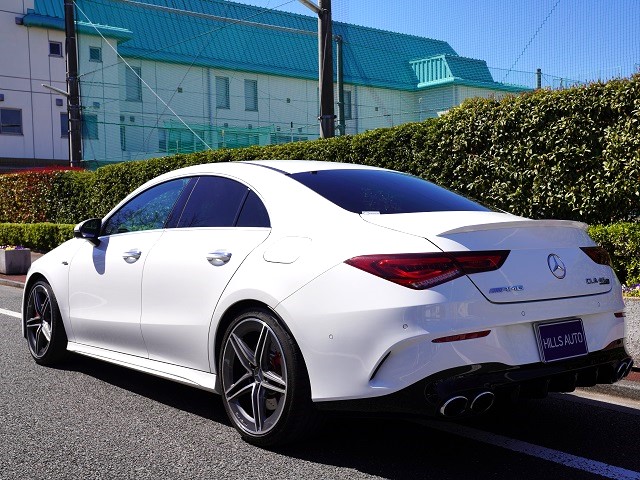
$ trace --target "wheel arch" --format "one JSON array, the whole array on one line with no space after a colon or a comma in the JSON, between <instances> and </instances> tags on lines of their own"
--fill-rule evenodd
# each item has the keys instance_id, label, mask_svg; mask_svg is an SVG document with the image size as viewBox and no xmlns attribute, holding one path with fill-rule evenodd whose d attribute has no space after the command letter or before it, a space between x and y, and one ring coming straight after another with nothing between
<instances>
[{"instance_id":1,"label":"wheel arch","mask_svg":"<svg viewBox=\"0 0 640 480\"><path fill-rule=\"evenodd\" d=\"M23 290L22 303L22 311L21 319L22 331L23 337L26 338L26 324L25 313L27 305L28 298L28 294L31 288L36 282L40 281L44 281L50 284L47 278L43 274L39 272L35 272L28 278Z\"/></svg>"},{"instance_id":2,"label":"wheel arch","mask_svg":"<svg viewBox=\"0 0 640 480\"><path fill-rule=\"evenodd\" d=\"M244 311L252 309L262 309L267 311L274 316L291 337L298 346L298 343L291 330L287 324L277 312L267 304L258 300L252 299L245 299L230 305L221 317L215 329L213 345L213 358L211 363L213 372L218 373L218 361L223 340L226 330L237 315ZM301 356L304 363L304 355ZM304 366L306 372L306 363Z\"/></svg>"}]
</instances>

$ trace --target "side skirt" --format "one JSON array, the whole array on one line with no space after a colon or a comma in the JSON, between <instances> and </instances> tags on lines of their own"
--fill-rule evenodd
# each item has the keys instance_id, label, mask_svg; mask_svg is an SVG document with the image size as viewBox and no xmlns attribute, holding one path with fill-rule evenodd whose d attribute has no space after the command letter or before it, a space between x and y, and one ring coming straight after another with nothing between
<instances>
[{"instance_id":1,"label":"side skirt","mask_svg":"<svg viewBox=\"0 0 640 480\"><path fill-rule=\"evenodd\" d=\"M217 375L211 373L178 366L158 361L86 345L68 341L67 350L79 354L128 368L197 388L215 393L219 393L217 387Z\"/></svg>"}]
</instances>

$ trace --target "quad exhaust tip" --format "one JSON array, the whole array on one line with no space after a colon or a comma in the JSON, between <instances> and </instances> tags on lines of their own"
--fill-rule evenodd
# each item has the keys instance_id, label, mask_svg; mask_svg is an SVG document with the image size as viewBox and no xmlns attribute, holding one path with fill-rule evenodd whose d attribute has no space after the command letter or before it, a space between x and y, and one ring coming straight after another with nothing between
<instances>
[{"instance_id":1,"label":"quad exhaust tip","mask_svg":"<svg viewBox=\"0 0 640 480\"><path fill-rule=\"evenodd\" d=\"M630 360L628 364L628 366L627 371L625 376L629 375L630 374L632 370L634 365L634 361L632 360Z\"/></svg>"},{"instance_id":2,"label":"quad exhaust tip","mask_svg":"<svg viewBox=\"0 0 640 480\"><path fill-rule=\"evenodd\" d=\"M453 417L458 416L464 413L467 407L468 403L468 399L463 396L454 396L445 402L440 409L441 414L446 417Z\"/></svg>"},{"instance_id":3,"label":"quad exhaust tip","mask_svg":"<svg viewBox=\"0 0 640 480\"><path fill-rule=\"evenodd\" d=\"M439 410L440 414L446 417L457 417L468 411L475 414L480 414L489 410L493 405L495 398L495 394L489 391L484 391L475 395L471 400L465 396L456 396L452 397L445 402Z\"/></svg>"},{"instance_id":4,"label":"quad exhaust tip","mask_svg":"<svg viewBox=\"0 0 640 480\"><path fill-rule=\"evenodd\" d=\"M625 377L630 373L633 365L633 360L628 360L630 361L622 361L616 370L616 381L622 380Z\"/></svg>"},{"instance_id":5,"label":"quad exhaust tip","mask_svg":"<svg viewBox=\"0 0 640 480\"><path fill-rule=\"evenodd\" d=\"M483 413L487 411L492 407L495 400L495 395L491 392L485 391L480 393L473 399L471 403L470 408L473 413Z\"/></svg>"}]
</instances>

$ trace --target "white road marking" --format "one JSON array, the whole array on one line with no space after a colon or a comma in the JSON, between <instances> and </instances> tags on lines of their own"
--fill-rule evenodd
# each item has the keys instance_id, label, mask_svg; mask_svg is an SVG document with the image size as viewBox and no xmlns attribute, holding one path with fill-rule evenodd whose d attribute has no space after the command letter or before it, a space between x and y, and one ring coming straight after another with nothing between
<instances>
[{"instance_id":1,"label":"white road marking","mask_svg":"<svg viewBox=\"0 0 640 480\"><path fill-rule=\"evenodd\" d=\"M461 436L477 441L538 458L615 480L640 480L640 472L629 470L586 458L577 456L556 450L532 444L526 442L452 423L440 424L436 422L428 422L427 426L444 432Z\"/></svg>"},{"instance_id":2,"label":"white road marking","mask_svg":"<svg viewBox=\"0 0 640 480\"><path fill-rule=\"evenodd\" d=\"M21 314L18 312L16 312L0 308L0 314L1 314L17 318L22 318Z\"/></svg>"}]
</instances>

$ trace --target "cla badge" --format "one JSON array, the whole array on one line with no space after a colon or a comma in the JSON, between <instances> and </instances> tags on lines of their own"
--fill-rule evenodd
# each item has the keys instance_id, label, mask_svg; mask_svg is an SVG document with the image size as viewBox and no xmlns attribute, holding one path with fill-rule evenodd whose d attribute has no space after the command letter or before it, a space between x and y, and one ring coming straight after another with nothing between
<instances>
[{"instance_id":1,"label":"cla badge","mask_svg":"<svg viewBox=\"0 0 640 480\"><path fill-rule=\"evenodd\" d=\"M551 272L556 278L561 279L565 278L566 272L566 267L565 265L558 255L554 254L549 254L547 262L548 262L548 266Z\"/></svg>"}]
</instances>

